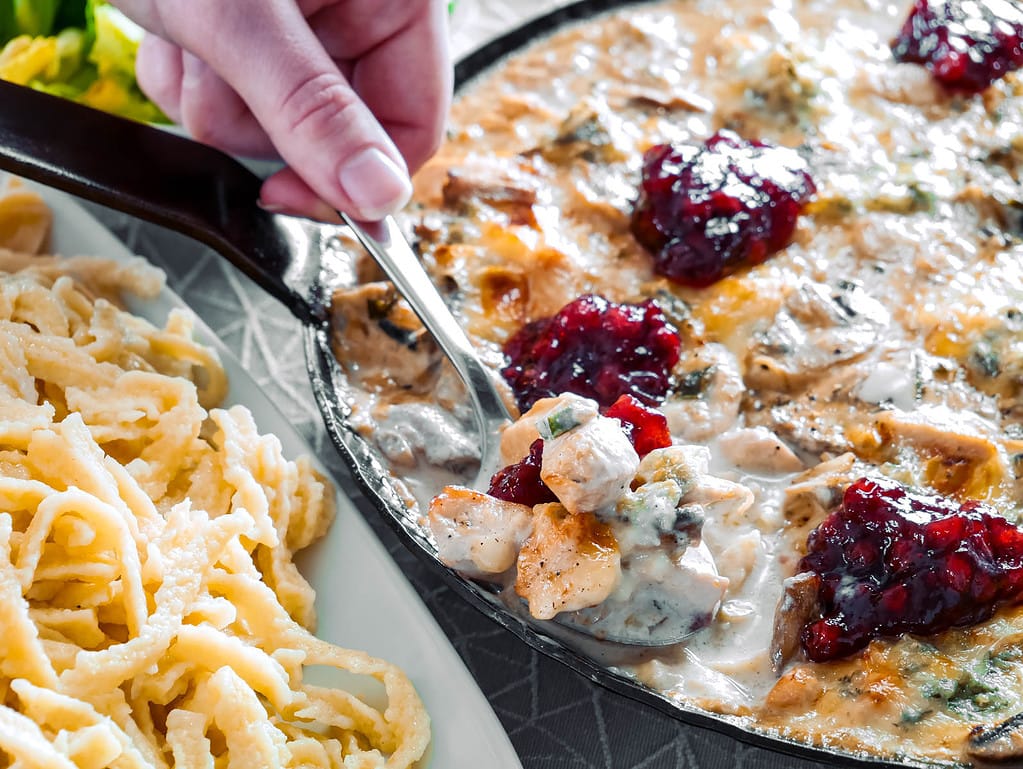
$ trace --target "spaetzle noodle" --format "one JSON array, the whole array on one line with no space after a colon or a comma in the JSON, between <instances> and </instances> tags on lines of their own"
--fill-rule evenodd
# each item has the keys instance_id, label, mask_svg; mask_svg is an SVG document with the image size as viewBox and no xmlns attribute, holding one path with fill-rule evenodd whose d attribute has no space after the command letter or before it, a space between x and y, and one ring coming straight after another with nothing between
<instances>
[{"instance_id":1,"label":"spaetzle noodle","mask_svg":"<svg viewBox=\"0 0 1023 769\"><path fill-rule=\"evenodd\" d=\"M305 458L286 460L276 437L260 434L245 407L214 408L226 391L226 377L214 353L192 340L190 315L175 311L162 330L118 308L118 296L124 289L149 297L161 290L163 275L148 264L81 258L65 259L0 249L0 756L0 766L46 769L261 767L408 767L422 756L429 740L429 720L409 679L397 667L359 652L340 648L313 637L314 592L295 567L292 555L324 534L333 516L333 490ZM388 704L380 710L352 693L303 681L306 666L327 666L381 682ZM17 244L44 242L23 219L0 230L15 233ZM30 193L17 189L19 217L31 207Z\"/></svg>"}]
</instances>

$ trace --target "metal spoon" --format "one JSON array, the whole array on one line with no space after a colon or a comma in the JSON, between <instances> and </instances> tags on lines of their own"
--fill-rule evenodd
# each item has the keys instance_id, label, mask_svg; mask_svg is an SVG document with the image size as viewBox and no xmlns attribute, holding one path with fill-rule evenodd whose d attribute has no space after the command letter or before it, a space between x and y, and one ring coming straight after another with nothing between
<instances>
[{"instance_id":1,"label":"metal spoon","mask_svg":"<svg viewBox=\"0 0 1023 769\"><path fill-rule=\"evenodd\" d=\"M439 294L393 218L388 216L380 223L360 225L342 212L342 218L360 243L367 250L418 316L456 370L466 387L479 433L481 448L480 474L475 483L476 488L484 487L489 478L488 473L498 466L500 429L511 420L511 416L493 381L491 371L483 365L470 342Z\"/></svg>"},{"instance_id":2,"label":"metal spoon","mask_svg":"<svg viewBox=\"0 0 1023 769\"><path fill-rule=\"evenodd\" d=\"M312 384L328 431L375 503L437 565L435 550L421 533L413 534L411 523L398 521L404 508L374 456L363 445L353 446L343 433L347 408L338 397L328 324L332 289L351 279L350 265L338 257L335 243L339 228L267 212L255 205L262 181L232 158L205 145L151 127L115 117L31 89L0 81L0 168L193 237L216 250L286 306L305 326ZM348 227L408 301L465 383L480 432L482 474L497 466L499 429L510 417L488 371L437 292L394 220L360 225L345 217ZM574 634L608 643L648 647L676 644L686 635L684 622L662 621L615 634L563 616L560 622ZM510 607L523 621L553 630L559 626L530 619L517 604ZM467 581L446 567L448 579Z\"/></svg>"}]
</instances>

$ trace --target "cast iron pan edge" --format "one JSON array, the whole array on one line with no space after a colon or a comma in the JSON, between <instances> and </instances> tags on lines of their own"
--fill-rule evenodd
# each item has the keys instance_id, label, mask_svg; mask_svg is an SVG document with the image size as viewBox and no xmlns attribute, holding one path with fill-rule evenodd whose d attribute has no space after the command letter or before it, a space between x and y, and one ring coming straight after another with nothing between
<instances>
[{"instance_id":1,"label":"cast iron pan edge","mask_svg":"<svg viewBox=\"0 0 1023 769\"><path fill-rule=\"evenodd\" d=\"M392 486L389 473L369 444L348 422L350 411L341 398L351 387L331 351L329 332L320 327L304 326L307 368L314 393L329 435L368 500L408 548L448 586L479 611L541 653L565 665L603 687L654 708L685 723L719 732L756 747L805 759L823 761L832 766L865 768L943 766L950 764L905 759L900 761L847 753L811 746L759 731L739 717L711 713L679 704L654 690L583 655L512 614L486 586L469 581L437 561L436 550ZM461 59L455 67L455 93L512 53L565 26L625 6L639 4L650 0L581 0L534 19L497 38Z\"/></svg>"}]
</instances>

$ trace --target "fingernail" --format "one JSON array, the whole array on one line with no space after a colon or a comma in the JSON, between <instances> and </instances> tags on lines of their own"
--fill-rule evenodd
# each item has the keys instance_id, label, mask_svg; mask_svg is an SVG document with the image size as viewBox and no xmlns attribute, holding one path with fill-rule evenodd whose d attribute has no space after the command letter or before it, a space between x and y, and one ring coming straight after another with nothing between
<instances>
[{"instance_id":1,"label":"fingernail","mask_svg":"<svg viewBox=\"0 0 1023 769\"><path fill-rule=\"evenodd\" d=\"M289 213L289 209L282 205L275 203L267 203L260 199L257 202L258 207L270 213L278 213L282 214Z\"/></svg>"},{"instance_id":2,"label":"fingernail","mask_svg":"<svg viewBox=\"0 0 1023 769\"><path fill-rule=\"evenodd\" d=\"M399 168L392 159L375 147L369 147L351 158L340 168L339 177L342 188L357 210L351 214L362 221L378 221L402 208L411 199L412 187L408 175Z\"/></svg>"}]
</instances>

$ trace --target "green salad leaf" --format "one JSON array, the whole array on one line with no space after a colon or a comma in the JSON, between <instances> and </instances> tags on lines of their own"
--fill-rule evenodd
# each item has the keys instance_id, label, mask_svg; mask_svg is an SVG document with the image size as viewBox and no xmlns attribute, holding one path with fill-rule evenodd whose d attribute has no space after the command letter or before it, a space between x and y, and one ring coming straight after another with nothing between
<instances>
[{"instance_id":1,"label":"green salad leaf","mask_svg":"<svg viewBox=\"0 0 1023 769\"><path fill-rule=\"evenodd\" d=\"M26 34L34 36L47 35L51 33L61 0L13 0L13 12L17 29L20 34Z\"/></svg>"},{"instance_id":2,"label":"green salad leaf","mask_svg":"<svg viewBox=\"0 0 1023 769\"><path fill-rule=\"evenodd\" d=\"M168 122L166 117L141 92L135 78L135 59L144 31L105 0L0 0L0 78L8 80L133 119L151 122Z\"/></svg>"}]
</instances>

